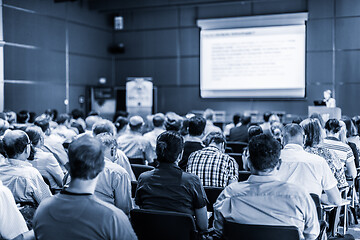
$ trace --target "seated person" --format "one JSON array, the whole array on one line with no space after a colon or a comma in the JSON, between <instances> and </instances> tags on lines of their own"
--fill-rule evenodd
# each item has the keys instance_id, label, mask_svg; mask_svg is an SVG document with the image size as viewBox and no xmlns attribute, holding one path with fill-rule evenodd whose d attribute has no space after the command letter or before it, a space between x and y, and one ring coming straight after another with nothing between
<instances>
[{"instance_id":1,"label":"seated person","mask_svg":"<svg viewBox=\"0 0 360 240\"><path fill-rule=\"evenodd\" d=\"M303 147L304 141L304 131L299 124L287 124L284 128L283 135L284 147L280 156L282 163L277 176L283 181L295 184L306 189L309 193L313 193L322 198L323 202L337 205L341 203L341 199L339 191L337 187L337 181L331 171L330 168L325 159L317 155L306 152ZM322 196L322 191L325 191L326 195Z\"/></svg>"},{"instance_id":2,"label":"seated person","mask_svg":"<svg viewBox=\"0 0 360 240\"><path fill-rule=\"evenodd\" d=\"M102 142L104 146L104 152L105 164L104 169L99 175L98 180L95 191L95 196L104 201L112 204L124 211L125 214L129 215L131 208L132 210L131 187L131 183L129 175L124 168L113 162L117 160L116 159L117 144L116 140L113 136L108 133L101 133L95 137Z\"/></svg>"},{"instance_id":3,"label":"seated person","mask_svg":"<svg viewBox=\"0 0 360 240\"><path fill-rule=\"evenodd\" d=\"M121 136L117 139L119 149L123 151L128 158L138 159L142 159L147 161L148 163L152 163L155 157L156 157L151 145L150 141L143 136L142 135L142 128L144 124L142 117L138 116L132 116L129 121L130 130L128 133Z\"/></svg>"},{"instance_id":4,"label":"seated person","mask_svg":"<svg viewBox=\"0 0 360 240\"><path fill-rule=\"evenodd\" d=\"M205 141L206 147L191 154L189 158L186 170L187 172L192 173L198 176L202 182L203 186L220 187L224 187L234 182L238 182L238 165L236 161L231 157L225 153L225 147L226 141L223 133L213 132L207 135Z\"/></svg>"},{"instance_id":5,"label":"seated person","mask_svg":"<svg viewBox=\"0 0 360 240\"><path fill-rule=\"evenodd\" d=\"M277 173L281 164L280 155L281 146L275 139L270 136L263 134L254 137L250 140L249 147L250 156L249 163L251 171L251 175L247 181L234 183L226 187L219 196L214 206L214 228L216 233L219 237L223 234L224 220L244 224L267 225L292 226L296 226L301 234L302 238L315 240L319 234L319 224L315 205L308 192L304 189L293 184L281 181L277 177Z\"/></svg>"},{"instance_id":6,"label":"seated person","mask_svg":"<svg viewBox=\"0 0 360 240\"><path fill-rule=\"evenodd\" d=\"M195 175L183 171L178 167L176 162L180 160L183 147L183 139L179 133L172 131L168 131L159 135L156 147L157 159L160 163L158 167L151 171L145 172L139 176L135 197L135 202L140 208L187 213L196 217L196 222L199 229L203 231L207 230L207 211L206 207L207 199L199 178Z\"/></svg>"},{"instance_id":7,"label":"seated person","mask_svg":"<svg viewBox=\"0 0 360 240\"><path fill-rule=\"evenodd\" d=\"M204 111L203 116L206 120L206 125L204 131L204 139L209 133L213 132L217 132L222 133L222 130L218 127L214 125L215 115L215 114L214 110L208 108Z\"/></svg>"},{"instance_id":8,"label":"seated person","mask_svg":"<svg viewBox=\"0 0 360 240\"><path fill-rule=\"evenodd\" d=\"M241 120L241 125L237 127L235 127L230 130L229 141L246 142L246 143L249 141L248 136L248 128L251 122L251 117L249 116L244 116Z\"/></svg>"},{"instance_id":9,"label":"seated person","mask_svg":"<svg viewBox=\"0 0 360 240\"><path fill-rule=\"evenodd\" d=\"M59 164L55 158L51 153L43 151L42 149L44 141L44 134L39 126L30 126L26 128L26 132L31 142L31 151L30 155L28 159L32 166L39 170L40 174L49 181L51 189L58 189L63 187L63 182L64 174Z\"/></svg>"},{"instance_id":10,"label":"seated person","mask_svg":"<svg viewBox=\"0 0 360 240\"><path fill-rule=\"evenodd\" d=\"M46 198L51 197L51 193L48 185L44 182L42 177L38 170L31 165L27 160L30 154L30 141L26 133L20 130L14 130L6 133L3 139L3 147L8 157L8 161L5 165L0 165L0 179L3 183L6 186L10 189L17 203L31 203L38 204Z\"/></svg>"},{"instance_id":11,"label":"seated person","mask_svg":"<svg viewBox=\"0 0 360 240\"><path fill-rule=\"evenodd\" d=\"M237 127L241 125L241 115L237 113L233 117L233 122L226 125L224 129L224 134L227 138L229 136L230 132L231 129L235 127Z\"/></svg>"},{"instance_id":12,"label":"seated person","mask_svg":"<svg viewBox=\"0 0 360 240\"><path fill-rule=\"evenodd\" d=\"M38 240L49 239L55 240L60 239L138 239L137 238L127 217L121 210L112 205L98 199L94 194L98 178L98 174L104 169L104 156L102 144L95 138L85 135L73 141L69 146L68 150L71 181L69 187L53 197L41 203L36 212L33 220L35 235Z\"/></svg>"},{"instance_id":13,"label":"seated person","mask_svg":"<svg viewBox=\"0 0 360 240\"><path fill-rule=\"evenodd\" d=\"M260 126L250 126L248 130L249 141L255 136L259 135L263 133L270 136L272 135L270 133L270 135L264 132L263 132L263 128ZM245 147L242 154L243 168L244 170L249 171L250 171L250 169L248 163L248 159L250 156L248 147Z\"/></svg>"},{"instance_id":14,"label":"seated person","mask_svg":"<svg viewBox=\"0 0 360 240\"><path fill-rule=\"evenodd\" d=\"M204 148L204 146L202 142L202 138L203 136L206 123L206 121L203 117L199 116L195 116L190 118L189 123L189 135L186 139L185 143L184 144L184 149L182 158L180 162L179 163L179 167L183 170L185 171L187 166L188 160L190 154L198 150L200 150Z\"/></svg>"},{"instance_id":15,"label":"seated person","mask_svg":"<svg viewBox=\"0 0 360 240\"><path fill-rule=\"evenodd\" d=\"M153 130L144 134L144 137L148 139L150 142L154 153L155 155L156 144L156 140L159 135L165 131L164 123L165 121L165 115L161 113L158 113L153 116L152 121L154 128Z\"/></svg>"},{"instance_id":16,"label":"seated person","mask_svg":"<svg viewBox=\"0 0 360 240\"><path fill-rule=\"evenodd\" d=\"M70 116L67 114L62 114L58 117L57 121L58 125L52 132L52 133L57 135L63 138L65 142L71 143L70 142L78 135L78 131L76 128L72 128L70 124L70 120L71 120Z\"/></svg>"},{"instance_id":17,"label":"seated person","mask_svg":"<svg viewBox=\"0 0 360 240\"><path fill-rule=\"evenodd\" d=\"M7 187L3 186L2 182L0 180L0 204L1 208L0 215L0 239L12 239L20 235L21 235L20 239L35 239L33 231L29 231L25 221L23 217L17 207L13 196L11 192Z\"/></svg>"}]
</instances>

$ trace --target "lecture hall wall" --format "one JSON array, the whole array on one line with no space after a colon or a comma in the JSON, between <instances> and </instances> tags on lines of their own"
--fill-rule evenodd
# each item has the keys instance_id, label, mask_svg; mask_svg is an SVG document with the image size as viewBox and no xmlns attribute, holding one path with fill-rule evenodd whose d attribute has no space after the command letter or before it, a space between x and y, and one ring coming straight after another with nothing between
<instances>
[{"instance_id":1,"label":"lecture hall wall","mask_svg":"<svg viewBox=\"0 0 360 240\"><path fill-rule=\"evenodd\" d=\"M69 29L70 63L70 109L80 107L77 101L78 96L84 93L85 85L95 85L99 77L106 76L114 86L124 86L127 76L152 76L158 89L158 110L164 112L171 110L183 114L191 110L199 110L210 107L216 110L226 110L229 118L233 113L248 110L266 111L270 110L302 115L306 115L308 105L312 105L313 100L321 99L322 91L326 89L335 89L337 104L348 115L360 114L358 95L360 88L360 0L286 0L206 1L211 3L202 4L202 0L181 0L185 4L157 7L156 4L169 1L124 1L124 9L116 12L124 18L124 31L113 31L108 20L110 15L101 14L87 8L82 2L56 4L47 0L14 1L4 0L4 41L37 46L36 50L5 45L5 80L31 80L36 84L27 84L5 83L5 107L17 110L25 108L39 112L49 107L55 107L64 112L63 100L65 96L65 30ZM216 18L286 13L309 12L307 31L307 98L303 100L290 100L286 101L201 99L199 93L199 30L196 25L196 19ZM125 54L110 55L105 51L110 43L124 43ZM31 10L27 12L9 6L14 6ZM147 7L140 7L135 4L145 4Z\"/></svg>"}]
</instances>

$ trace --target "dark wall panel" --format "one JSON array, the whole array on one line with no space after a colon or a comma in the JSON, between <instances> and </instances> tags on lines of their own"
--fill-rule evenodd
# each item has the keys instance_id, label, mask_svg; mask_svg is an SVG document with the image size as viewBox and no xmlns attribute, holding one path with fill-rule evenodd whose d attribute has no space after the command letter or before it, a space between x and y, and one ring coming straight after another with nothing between
<instances>
[{"instance_id":1,"label":"dark wall panel","mask_svg":"<svg viewBox=\"0 0 360 240\"><path fill-rule=\"evenodd\" d=\"M198 18L202 19L203 18L214 18L231 17L235 17L247 15L251 15L251 3L247 2L239 2L237 3L213 4L201 7L198 10Z\"/></svg>"},{"instance_id":2,"label":"dark wall panel","mask_svg":"<svg viewBox=\"0 0 360 240\"><path fill-rule=\"evenodd\" d=\"M201 54L200 53L200 43L199 34L200 32L198 28L189 28L185 29L181 29L180 32L180 53L185 56L188 55L192 56Z\"/></svg>"},{"instance_id":3,"label":"dark wall panel","mask_svg":"<svg viewBox=\"0 0 360 240\"><path fill-rule=\"evenodd\" d=\"M308 0L308 4L309 16L310 19L322 18L326 18L333 17L334 15L334 0Z\"/></svg>"},{"instance_id":4,"label":"dark wall panel","mask_svg":"<svg viewBox=\"0 0 360 240\"><path fill-rule=\"evenodd\" d=\"M323 83L332 83L332 52L308 52L307 55L307 80L308 84Z\"/></svg>"},{"instance_id":5,"label":"dark wall panel","mask_svg":"<svg viewBox=\"0 0 360 240\"><path fill-rule=\"evenodd\" d=\"M197 9L193 7L181 7L180 10L179 15L180 13L180 26L184 27L195 26L196 26L197 13Z\"/></svg>"},{"instance_id":6,"label":"dark wall panel","mask_svg":"<svg viewBox=\"0 0 360 240\"><path fill-rule=\"evenodd\" d=\"M336 20L336 27L335 25L336 33L336 48L339 49L360 49L360 27L359 29L360 23L360 17L355 17L353 18L341 18Z\"/></svg>"},{"instance_id":7,"label":"dark wall panel","mask_svg":"<svg viewBox=\"0 0 360 240\"><path fill-rule=\"evenodd\" d=\"M342 114L352 116L356 115L360 115L360 106L358 103L358 98L360 91L360 85L358 84L346 84L342 85L337 85L336 88L337 95L336 96L337 105L341 106L345 106L342 109Z\"/></svg>"},{"instance_id":8,"label":"dark wall panel","mask_svg":"<svg viewBox=\"0 0 360 240\"><path fill-rule=\"evenodd\" d=\"M253 15L266 14L289 13L296 12L306 12L307 10L307 1L305 0L293 0L289 1L285 0L281 0L279 1L258 1L260 2L255 1L253 4Z\"/></svg>"},{"instance_id":9,"label":"dark wall panel","mask_svg":"<svg viewBox=\"0 0 360 240\"><path fill-rule=\"evenodd\" d=\"M181 84L182 85L195 85L199 87L200 83L199 78L200 71L199 58L197 57L192 57L188 58L182 58L180 64Z\"/></svg>"},{"instance_id":10,"label":"dark wall panel","mask_svg":"<svg viewBox=\"0 0 360 240\"><path fill-rule=\"evenodd\" d=\"M360 63L360 52L358 51L344 51L340 52L336 52L336 75L337 83L359 83L360 85L360 67L359 69Z\"/></svg>"},{"instance_id":11,"label":"dark wall panel","mask_svg":"<svg viewBox=\"0 0 360 240\"><path fill-rule=\"evenodd\" d=\"M310 51L315 51L332 50L333 28L332 20L330 19L323 19L319 20L309 20L307 23L307 50Z\"/></svg>"},{"instance_id":12,"label":"dark wall panel","mask_svg":"<svg viewBox=\"0 0 360 240\"><path fill-rule=\"evenodd\" d=\"M336 15L337 17L352 16L360 16L360 1L356 0L336 0Z\"/></svg>"}]
</instances>

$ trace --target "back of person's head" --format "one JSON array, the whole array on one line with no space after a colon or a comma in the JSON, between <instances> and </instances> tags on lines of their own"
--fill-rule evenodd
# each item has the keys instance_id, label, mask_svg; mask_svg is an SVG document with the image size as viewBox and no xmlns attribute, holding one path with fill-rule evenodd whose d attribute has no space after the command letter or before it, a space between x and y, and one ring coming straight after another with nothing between
<instances>
[{"instance_id":1,"label":"back of person's head","mask_svg":"<svg viewBox=\"0 0 360 240\"><path fill-rule=\"evenodd\" d=\"M128 118L129 114L128 112L124 111L119 111L115 112L115 113L113 117L113 122L115 122L118 118L118 117L122 116L120 117Z\"/></svg>"},{"instance_id":2,"label":"back of person's head","mask_svg":"<svg viewBox=\"0 0 360 240\"><path fill-rule=\"evenodd\" d=\"M84 118L84 114L81 110L77 109L75 109L71 111L71 115L74 120L75 118L75 120L80 118Z\"/></svg>"},{"instance_id":3,"label":"back of person's head","mask_svg":"<svg viewBox=\"0 0 360 240\"><path fill-rule=\"evenodd\" d=\"M29 112L29 118L28 123L32 123L33 124L37 115L36 114L35 112Z\"/></svg>"},{"instance_id":4,"label":"back of person's head","mask_svg":"<svg viewBox=\"0 0 360 240\"><path fill-rule=\"evenodd\" d=\"M209 108L205 110L203 114L203 117L207 120L213 121L214 119L215 114L214 110L213 110Z\"/></svg>"},{"instance_id":5,"label":"back of person's head","mask_svg":"<svg viewBox=\"0 0 360 240\"><path fill-rule=\"evenodd\" d=\"M57 120L58 125L59 124L63 124L67 123L70 119L70 116L68 114L64 113L62 114L60 114Z\"/></svg>"},{"instance_id":6,"label":"back of person's head","mask_svg":"<svg viewBox=\"0 0 360 240\"><path fill-rule=\"evenodd\" d=\"M241 121L241 115L237 113L238 114L234 114L233 118L233 122L235 126Z\"/></svg>"},{"instance_id":7,"label":"back of person's head","mask_svg":"<svg viewBox=\"0 0 360 240\"><path fill-rule=\"evenodd\" d=\"M303 143L304 131L302 127L298 124L291 123L286 125L285 126L283 129L283 136L284 144L293 143L301 144Z\"/></svg>"},{"instance_id":8,"label":"back of person's head","mask_svg":"<svg viewBox=\"0 0 360 240\"><path fill-rule=\"evenodd\" d=\"M163 162L172 163L174 162L178 159L179 155L183 150L184 142L183 143L183 138L178 132L172 131L168 131L161 133L158 137L156 143L156 149L157 159L160 163Z\"/></svg>"},{"instance_id":9,"label":"back of person's head","mask_svg":"<svg viewBox=\"0 0 360 240\"><path fill-rule=\"evenodd\" d=\"M322 117L319 113L314 113L310 115L310 118L314 119L318 119L319 122L321 127L324 128L325 124L325 123Z\"/></svg>"},{"instance_id":10,"label":"back of person's head","mask_svg":"<svg viewBox=\"0 0 360 240\"><path fill-rule=\"evenodd\" d=\"M129 120L129 124L130 130L135 131L141 131L142 128L144 124L144 121L142 117L140 116L132 116Z\"/></svg>"},{"instance_id":11,"label":"back of person's head","mask_svg":"<svg viewBox=\"0 0 360 240\"><path fill-rule=\"evenodd\" d=\"M292 123L299 124L304 120L300 117L297 117L293 119L292 122Z\"/></svg>"},{"instance_id":12,"label":"back of person's head","mask_svg":"<svg viewBox=\"0 0 360 240\"><path fill-rule=\"evenodd\" d=\"M88 116L85 120L86 128L88 130L92 130L93 125L102 119L100 117L95 115L90 115L92 116Z\"/></svg>"},{"instance_id":13,"label":"back of person's head","mask_svg":"<svg viewBox=\"0 0 360 240\"><path fill-rule=\"evenodd\" d=\"M347 138L351 137L359 135L358 134L357 129L353 121L349 117L345 116L340 119L345 123L346 127L346 136Z\"/></svg>"},{"instance_id":14,"label":"back of person's head","mask_svg":"<svg viewBox=\"0 0 360 240\"><path fill-rule=\"evenodd\" d=\"M45 110L44 114L48 116L49 118L50 116L50 120L55 121L57 120L58 112L56 109L48 109L46 110Z\"/></svg>"},{"instance_id":15,"label":"back of person's head","mask_svg":"<svg viewBox=\"0 0 360 240\"><path fill-rule=\"evenodd\" d=\"M101 133L96 136L97 139L107 148L111 148L115 147L116 149L117 145L117 142L115 137L109 133L105 132L103 133Z\"/></svg>"},{"instance_id":16,"label":"back of person's head","mask_svg":"<svg viewBox=\"0 0 360 240\"><path fill-rule=\"evenodd\" d=\"M339 121L336 119L329 119L325 124L325 129L331 133L335 134L337 133L341 130L341 126Z\"/></svg>"},{"instance_id":17,"label":"back of person's head","mask_svg":"<svg viewBox=\"0 0 360 240\"><path fill-rule=\"evenodd\" d=\"M165 115L162 113L158 113L156 114L155 114L152 120L154 127L160 128L158 127L163 127L165 120Z\"/></svg>"},{"instance_id":18,"label":"back of person's head","mask_svg":"<svg viewBox=\"0 0 360 240\"><path fill-rule=\"evenodd\" d=\"M28 136L31 143L31 151L30 155L28 159L33 161L36 150L35 149L35 148L38 144L42 142L44 138L44 134L41 128L37 126L33 125L32 126L28 126L25 131Z\"/></svg>"},{"instance_id":19,"label":"back of person's head","mask_svg":"<svg viewBox=\"0 0 360 240\"><path fill-rule=\"evenodd\" d=\"M215 143L217 145L224 143L226 146L226 140L225 136L221 133L217 132L212 132L210 133L206 136L206 137L204 141L205 145L208 146L212 143Z\"/></svg>"},{"instance_id":20,"label":"back of person's head","mask_svg":"<svg viewBox=\"0 0 360 240\"><path fill-rule=\"evenodd\" d=\"M36 118L34 123L35 125L40 127L44 133L49 129L49 121L50 121L49 117L48 117L44 114L42 115L41 115Z\"/></svg>"},{"instance_id":21,"label":"back of person's head","mask_svg":"<svg viewBox=\"0 0 360 240\"><path fill-rule=\"evenodd\" d=\"M93 111L95 110L91 111L88 113L88 116L100 116L100 113L97 111Z\"/></svg>"},{"instance_id":22,"label":"back of person's head","mask_svg":"<svg viewBox=\"0 0 360 240\"><path fill-rule=\"evenodd\" d=\"M267 111L265 112L264 112L263 116L264 122L269 122L269 119L272 114L271 112Z\"/></svg>"},{"instance_id":23,"label":"back of person's head","mask_svg":"<svg viewBox=\"0 0 360 240\"><path fill-rule=\"evenodd\" d=\"M0 112L0 119L7 120L7 116L5 112Z\"/></svg>"},{"instance_id":24,"label":"back of person's head","mask_svg":"<svg viewBox=\"0 0 360 240\"><path fill-rule=\"evenodd\" d=\"M242 125L246 125L250 124L251 120L251 116L243 116L241 120L242 124Z\"/></svg>"},{"instance_id":25,"label":"back of person's head","mask_svg":"<svg viewBox=\"0 0 360 240\"><path fill-rule=\"evenodd\" d=\"M16 122L17 122L17 114L15 112L11 111L7 111L6 113L8 122L10 123L8 124L12 124Z\"/></svg>"},{"instance_id":26,"label":"back of person's head","mask_svg":"<svg viewBox=\"0 0 360 240\"><path fill-rule=\"evenodd\" d=\"M195 116L189 119L189 125L188 130L189 128L189 134L192 136L199 136L203 134L206 124L206 119L200 116Z\"/></svg>"},{"instance_id":27,"label":"back of person's head","mask_svg":"<svg viewBox=\"0 0 360 240\"><path fill-rule=\"evenodd\" d=\"M17 115L17 122L22 124L27 123L30 117L29 112L25 110L20 111Z\"/></svg>"},{"instance_id":28,"label":"back of person's head","mask_svg":"<svg viewBox=\"0 0 360 240\"><path fill-rule=\"evenodd\" d=\"M173 112L169 112L166 114L165 125L165 129L168 131L179 131L181 129L182 123L182 118L177 114Z\"/></svg>"},{"instance_id":29,"label":"back of person's head","mask_svg":"<svg viewBox=\"0 0 360 240\"><path fill-rule=\"evenodd\" d=\"M250 160L251 164L255 170L262 171L270 171L274 169L279 163L280 159L279 160L280 155L281 147L280 143L272 137L265 134L262 134L255 136L250 140L249 145Z\"/></svg>"},{"instance_id":30,"label":"back of person's head","mask_svg":"<svg viewBox=\"0 0 360 240\"><path fill-rule=\"evenodd\" d=\"M263 132L262 128L260 126L254 125L255 126L250 126L248 130L249 141L250 140L251 140L252 137L262 134Z\"/></svg>"},{"instance_id":31,"label":"back of person's head","mask_svg":"<svg viewBox=\"0 0 360 240\"><path fill-rule=\"evenodd\" d=\"M76 179L89 180L93 179L103 170L104 166L104 157L103 146L101 142L97 139L88 135L84 135L70 143L68 150L69 164L70 169L69 172L72 179Z\"/></svg>"},{"instance_id":32,"label":"back of person's head","mask_svg":"<svg viewBox=\"0 0 360 240\"><path fill-rule=\"evenodd\" d=\"M307 146L311 147L316 145L320 143L322 137L321 134L322 129L320 123L318 119L314 118L315 119L309 118L307 118L300 123L300 125L304 130L305 138L305 142L304 146L307 147Z\"/></svg>"},{"instance_id":33,"label":"back of person's head","mask_svg":"<svg viewBox=\"0 0 360 240\"><path fill-rule=\"evenodd\" d=\"M0 136L4 135L7 130L8 130L10 126L8 122L6 120L0 119Z\"/></svg>"},{"instance_id":34,"label":"back of person's head","mask_svg":"<svg viewBox=\"0 0 360 240\"><path fill-rule=\"evenodd\" d=\"M14 131L9 131L5 133L3 140L3 146L6 153L9 158L15 158L19 155L23 153L27 147L29 143L29 139L27 135L24 131L20 130L12 130Z\"/></svg>"},{"instance_id":35,"label":"back of person's head","mask_svg":"<svg viewBox=\"0 0 360 240\"><path fill-rule=\"evenodd\" d=\"M95 136L101 133L107 132L113 135L117 134L116 133L116 130L114 124L110 121L106 119L102 119L101 121L96 122L93 126L92 131L94 136Z\"/></svg>"},{"instance_id":36,"label":"back of person's head","mask_svg":"<svg viewBox=\"0 0 360 240\"><path fill-rule=\"evenodd\" d=\"M277 114L273 114L269 117L269 121L271 125L274 123L279 122L280 124L280 119L278 115Z\"/></svg>"},{"instance_id":37,"label":"back of person's head","mask_svg":"<svg viewBox=\"0 0 360 240\"><path fill-rule=\"evenodd\" d=\"M118 132L124 129L128 124L128 122L129 122L127 118L120 116L119 116L114 123L117 130L117 132Z\"/></svg>"}]
</instances>

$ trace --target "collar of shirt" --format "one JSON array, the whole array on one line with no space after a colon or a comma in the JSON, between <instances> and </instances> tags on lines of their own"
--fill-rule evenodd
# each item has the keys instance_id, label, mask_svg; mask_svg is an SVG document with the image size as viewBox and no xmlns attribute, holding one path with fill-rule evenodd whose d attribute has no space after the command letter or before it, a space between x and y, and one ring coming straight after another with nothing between
<instances>
[{"instance_id":1,"label":"collar of shirt","mask_svg":"<svg viewBox=\"0 0 360 240\"><path fill-rule=\"evenodd\" d=\"M33 166L28 162L22 161L23 160L13 159L9 158L8 161L11 165L23 167L24 166L31 166L29 167Z\"/></svg>"},{"instance_id":2,"label":"collar of shirt","mask_svg":"<svg viewBox=\"0 0 360 240\"><path fill-rule=\"evenodd\" d=\"M301 145L297 144L287 144L286 146L285 144L284 150L288 150L287 149L291 150L304 151L303 147Z\"/></svg>"},{"instance_id":3,"label":"collar of shirt","mask_svg":"<svg viewBox=\"0 0 360 240\"><path fill-rule=\"evenodd\" d=\"M171 169L173 168L181 170L181 168L175 163L173 163L161 162L157 168L162 169Z\"/></svg>"},{"instance_id":4,"label":"collar of shirt","mask_svg":"<svg viewBox=\"0 0 360 240\"><path fill-rule=\"evenodd\" d=\"M256 175L250 175L247 181L248 182L252 182L263 183L270 182L279 181L281 180L277 177L273 175L262 175L264 176Z\"/></svg>"},{"instance_id":5,"label":"collar of shirt","mask_svg":"<svg viewBox=\"0 0 360 240\"><path fill-rule=\"evenodd\" d=\"M189 142L198 142L202 144L202 142L201 138L200 138L196 136L192 136L188 135L186 138L186 141Z\"/></svg>"},{"instance_id":6,"label":"collar of shirt","mask_svg":"<svg viewBox=\"0 0 360 240\"><path fill-rule=\"evenodd\" d=\"M334 137L327 137L324 139L336 141L340 141L338 138Z\"/></svg>"},{"instance_id":7,"label":"collar of shirt","mask_svg":"<svg viewBox=\"0 0 360 240\"><path fill-rule=\"evenodd\" d=\"M205 147L205 148L201 150L203 151L207 151L220 152L220 151L217 147L211 146L207 146L209 147Z\"/></svg>"}]
</instances>

